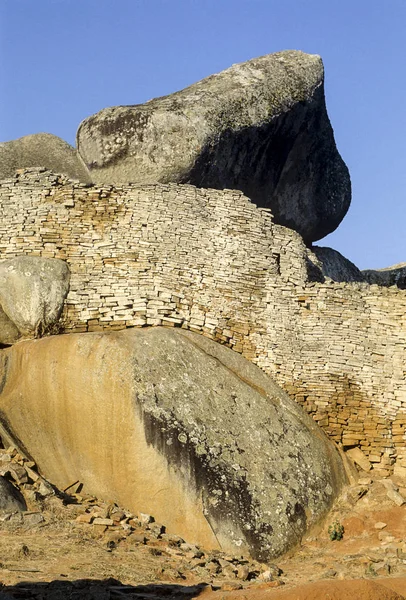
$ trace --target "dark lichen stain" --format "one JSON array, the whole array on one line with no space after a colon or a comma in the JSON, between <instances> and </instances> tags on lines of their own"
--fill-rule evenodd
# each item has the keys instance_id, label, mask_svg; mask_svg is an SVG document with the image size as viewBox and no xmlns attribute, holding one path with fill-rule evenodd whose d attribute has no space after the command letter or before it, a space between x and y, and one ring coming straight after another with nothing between
<instances>
[{"instance_id":1,"label":"dark lichen stain","mask_svg":"<svg viewBox=\"0 0 406 600\"><path fill-rule=\"evenodd\" d=\"M235 522L240 532L244 532L244 538L253 558L263 562L276 555L272 551L272 539L273 529L271 524L260 522L259 518L260 510L258 504L253 498L244 474L232 473L218 458L215 462L209 455L199 455L195 447L190 441L187 433L175 419L171 422L166 418L157 418L149 412L145 411L141 404L137 400L137 405L142 419L147 443L155 448L160 454L164 456L170 468L186 481L186 485L195 488L202 498L206 518L215 534L219 523L227 521ZM215 497L214 490L221 490L222 493L217 504L213 504L209 499ZM166 443L170 436L171 444Z\"/></svg>"}]
</instances>

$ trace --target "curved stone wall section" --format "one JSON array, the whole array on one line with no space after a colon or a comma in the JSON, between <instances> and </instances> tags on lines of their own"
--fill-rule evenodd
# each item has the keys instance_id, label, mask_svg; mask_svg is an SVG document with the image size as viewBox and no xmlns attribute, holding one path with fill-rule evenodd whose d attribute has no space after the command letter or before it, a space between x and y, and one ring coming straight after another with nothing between
<instances>
[{"instance_id":1,"label":"curved stone wall section","mask_svg":"<svg viewBox=\"0 0 406 600\"><path fill-rule=\"evenodd\" d=\"M391 472L395 460L406 468L405 436L406 420L406 294L394 287L384 288L362 284L331 284L308 285L282 291L282 296L267 305L268 322L274 322L264 337L268 340L268 354L258 357L258 364L274 377L315 419L332 439L346 446L360 445L380 475L387 476Z\"/></svg>"},{"instance_id":2,"label":"curved stone wall section","mask_svg":"<svg viewBox=\"0 0 406 600\"><path fill-rule=\"evenodd\" d=\"M381 475L389 474L395 461L406 468L405 431L406 403L405 351L406 345L406 292L393 288L382 288L365 284L316 284L308 282L306 249L299 235L291 230L273 224L269 211L257 208L241 192L197 189L192 186L172 184L97 188L78 183L42 170L25 170L0 185L0 257L9 258L24 254L66 259L71 271L71 285L60 330L68 332L115 330L136 326L155 325L179 326L200 332L235 349L270 373L319 423L331 437L347 446L360 445Z\"/></svg>"}]
</instances>

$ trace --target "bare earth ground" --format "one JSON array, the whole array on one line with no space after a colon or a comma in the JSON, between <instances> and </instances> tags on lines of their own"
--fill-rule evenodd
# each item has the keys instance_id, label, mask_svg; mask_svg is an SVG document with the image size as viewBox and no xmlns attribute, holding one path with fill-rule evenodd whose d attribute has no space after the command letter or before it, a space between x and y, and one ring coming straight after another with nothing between
<instances>
[{"instance_id":1,"label":"bare earth ground","mask_svg":"<svg viewBox=\"0 0 406 600\"><path fill-rule=\"evenodd\" d=\"M387 496L387 489L381 481L361 480L361 484L348 488L337 502L324 525L303 540L301 545L288 555L266 565L198 548L165 531L162 525L151 521L148 515L133 515L112 504L104 503L82 493L56 494L39 478L35 483L32 479L19 486L29 504L27 513L0 514L0 598L34 598L51 600L107 599L142 599L175 598L211 600L236 599L259 600L399 600L406 597L406 504L398 505ZM336 522L345 527L341 541L330 541L328 528ZM406 498L406 491L401 482L396 482L400 493ZM17 454L20 464L26 464ZM34 466L29 473L34 477Z\"/></svg>"}]
</instances>

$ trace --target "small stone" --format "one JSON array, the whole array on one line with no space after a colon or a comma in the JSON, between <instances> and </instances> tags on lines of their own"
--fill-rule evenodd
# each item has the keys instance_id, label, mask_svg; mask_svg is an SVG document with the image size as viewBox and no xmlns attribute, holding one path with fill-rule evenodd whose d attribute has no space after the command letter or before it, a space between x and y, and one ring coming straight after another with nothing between
<instances>
[{"instance_id":1,"label":"small stone","mask_svg":"<svg viewBox=\"0 0 406 600\"><path fill-rule=\"evenodd\" d=\"M154 522L154 518L149 514L145 513L140 513L139 515L139 519L142 524L148 524Z\"/></svg>"},{"instance_id":2,"label":"small stone","mask_svg":"<svg viewBox=\"0 0 406 600\"><path fill-rule=\"evenodd\" d=\"M114 524L113 520L108 518L104 518L96 517L93 521L93 525L97 525L106 526L106 527L111 526Z\"/></svg>"},{"instance_id":3,"label":"small stone","mask_svg":"<svg viewBox=\"0 0 406 600\"><path fill-rule=\"evenodd\" d=\"M247 565L242 565L238 567L237 574L237 578L242 580L245 581L248 579L250 572L250 570Z\"/></svg>"},{"instance_id":4,"label":"small stone","mask_svg":"<svg viewBox=\"0 0 406 600\"><path fill-rule=\"evenodd\" d=\"M54 494L54 490L52 486L48 483L45 481L41 481L37 491L41 496L46 497Z\"/></svg>"},{"instance_id":5,"label":"small stone","mask_svg":"<svg viewBox=\"0 0 406 600\"><path fill-rule=\"evenodd\" d=\"M363 452L360 448L352 448L346 451L346 455L349 457L359 466L365 471L370 471L372 467L371 463Z\"/></svg>"},{"instance_id":6,"label":"small stone","mask_svg":"<svg viewBox=\"0 0 406 600\"><path fill-rule=\"evenodd\" d=\"M30 554L30 550L28 546L24 544L23 544L19 549L17 554L19 558L23 558L26 557Z\"/></svg>"},{"instance_id":7,"label":"small stone","mask_svg":"<svg viewBox=\"0 0 406 600\"><path fill-rule=\"evenodd\" d=\"M358 485L365 486L371 485L372 484L372 480L373 479L369 478L362 477L358 479Z\"/></svg>"},{"instance_id":8,"label":"small stone","mask_svg":"<svg viewBox=\"0 0 406 600\"><path fill-rule=\"evenodd\" d=\"M193 569L197 568L201 568L205 566L206 562L202 559L193 559L190 561ZM187 559L187 554L186 557Z\"/></svg>"},{"instance_id":9,"label":"small stone","mask_svg":"<svg viewBox=\"0 0 406 600\"><path fill-rule=\"evenodd\" d=\"M238 582L234 581L227 581L222 584L221 589L223 591L235 591L243 588L242 584Z\"/></svg>"},{"instance_id":10,"label":"small stone","mask_svg":"<svg viewBox=\"0 0 406 600\"><path fill-rule=\"evenodd\" d=\"M16 482L16 483L21 484L28 483L28 476L26 471L24 467L15 463L11 463L8 468L9 472L13 478Z\"/></svg>"},{"instance_id":11,"label":"small stone","mask_svg":"<svg viewBox=\"0 0 406 600\"><path fill-rule=\"evenodd\" d=\"M379 482L388 490L398 490L398 488L391 479L383 479Z\"/></svg>"},{"instance_id":12,"label":"small stone","mask_svg":"<svg viewBox=\"0 0 406 600\"><path fill-rule=\"evenodd\" d=\"M107 526L103 525L94 525L93 523L93 528L96 534L100 536L102 536L107 530Z\"/></svg>"},{"instance_id":13,"label":"small stone","mask_svg":"<svg viewBox=\"0 0 406 600\"><path fill-rule=\"evenodd\" d=\"M268 581L260 583L255 585L255 589L265 589L278 587L284 585L284 582L280 580L271 580L273 581Z\"/></svg>"},{"instance_id":14,"label":"small stone","mask_svg":"<svg viewBox=\"0 0 406 600\"><path fill-rule=\"evenodd\" d=\"M93 519L94 519L93 515L92 515L88 513L84 513L76 517L75 521L79 523L83 523L88 524L92 523Z\"/></svg>"},{"instance_id":15,"label":"small stone","mask_svg":"<svg viewBox=\"0 0 406 600\"><path fill-rule=\"evenodd\" d=\"M165 526L159 523L157 523L153 522L153 523L149 525L148 529L152 532L157 536L161 536L162 533L165 533Z\"/></svg>"},{"instance_id":16,"label":"small stone","mask_svg":"<svg viewBox=\"0 0 406 600\"><path fill-rule=\"evenodd\" d=\"M377 563L374 566L374 570L377 576L387 576L391 573L391 569L390 565L386 562L382 561L383 562Z\"/></svg>"},{"instance_id":17,"label":"small stone","mask_svg":"<svg viewBox=\"0 0 406 600\"><path fill-rule=\"evenodd\" d=\"M386 523L382 522L377 522L374 524L374 528L380 530L386 527L387 525Z\"/></svg>"},{"instance_id":18,"label":"small stone","mask_svg":"<svg viewBox=\"0 0 406 600\"><path fill-rule=\"evenodd\" d=\"M220 558L219 557L218 561L222 569L227 568L230 566L230 562L224 559Z\"/></svg>"},{"instance_id":19,"label":"small stone","mask_svg":"<svg viewBox=\"0 0 406 600\"><path fill-rule=\"evenodd\" d=\"M121 532L117 531L108 531L106 534L106 544L111 548L115 548L125 537Z\"/></svg>"},{"instance_id":20,"label":"small stone","mask_svg":"<svg viewBox=\"0 0 406 600\"><path fill-rule=\"evenodd\" d=\"M41 523L45 520L42 514L40 513L25 513L23 517L24 521L24 524L30 527L32 527Z\"/></svg>"},{"instance_id":21,"label":"small stone","mask_svg":"<svg viewBox=\"0 0 406 600\"><path fill-rule=\"evenodd\" d=\"M128 542L131 544L138 544L143 545L147 544L148 540L148 538L143 535L137 534L132 534L127 537Z\"/></svg>"},{"instance_id":22,"label":"small stone","mask_svg":"<svg viewBox=\"0 0 406 600\"><path fill-rule=\"evenodd\" d=\"M220 565L216 562L210 561L210 562L206 564L206 570L211 574L217 574L220 570Z\"/></svg>"},{"instance_id":23,"label":"small stone","mask_svg":"<svg viewBox=\"0 0 406 600\"><path fill-rule=\"evenodd\" d=\"M9 521L12 516L13 513L4 513L0 515L0 523Z\"/></svg>"},{"instance_id":24,"label":"small stone","mask_svg":"<svg viewBox=\"0 0 406 600\"><path fill-rule=\"evenodd\" d=\"M323 578L329 579L327 578L332 578L336 577L337 573L338 572L333 569L331 569L333 568L329 569L323 574Z\"/></svg>"},{"instance_id":25,"label":"small stone","mask_svg":"<svg viewBox=\"0 0 406 600\"><path fill-rule=\"evenodd\" d=\"M235 577L236 577L236 571L238 571L234 568L229 564L227 564L229 565L223 568L222 567L222 572L223 576L228 578L231 579Z\"/></svg>"},{"instance_id":26,"label":"small stone","mask_svg":"<svg viewBox=\"0 0 406 600\"><path fill-rule=\"evenodd\" d=\"M165 552L171 556L184 557L188 558L187 555L187 553L185 553L178 547L172 547L168 546L165 548Z\"/></svg>"},{"instance_id":27,"label":"small stone","mask_svg":"<svg viewBox=\"0 0 406 600\"><path fill-rule=\"evenodd\" d=\"M271 570L266 570L259 575L258 579L261 581L269 582L274 580Z\"/></svg>"},{"instance_id":28,"label":"small stone","mask_svg":"<svg viewBox=\"0 0 406 600\"><path fill-rule=\"evenodd\" d=\"M29 478L30 479L35 482L39 479L39 477L38 473L33 470L33 469L26 465L25 464L25 469L27 474Z\"/></svg>"},{"instance_id":29,"label":"small stone","mask_svg":"<svg viewBox=\"0 0 406 600\"><path fill-rule=\"evenodd\" d=\"M268 564L268 569L274 577L278 577L283 574L283 572L278 565L271 563L272 564Z\"/></svg>"},{"instance_id":30,"label":"small stone","mask_svg":"<svg viewBox=\"0 0 406 600\"><path fill-rule=\"evenodd\" d=\"M128 522L128 523L131 527L135 529L139 527L141 525L139 521L133 518L130 518Z\"/></svg>"},{"instance_id":31,"label":"small stone","mask_svg":"<svg viewBox=\"0 0 406 600\"><path fill-rule=\"evenodd\" d=\"M398 492L394 489L388 489L387 493L387 497L391 500L398 506L402 506L406 501L404 497Z\"/></svg>"},{"instance_id":32,"label":"small stone","mask_svg":"<svg viewBox=\"0 0 406 600\"><path fill-rule=\"evenodd\" d=\"M110 517L113 521L118 522L122 521L125 517L125 515L124 511L118 510L115 511L110 513Z\"/></svg>"},{"instance_id":33,"label":"small stone","mask_svg":"<svg viewBox=\"0 0 406 600\"><path fill-rule=\"evenodd\" d=\"M199 552L199 548L196 546L192 544L184 543L186 542L181 542L179 547L180 547L181 550L185 552L190 552L197 553Z\"/></svg>"},{"instance_id":34,"label":"small stone","mask_svg":"<svg viewBox=\"0 0 406 600\"><path fill-rule=\"evenodd\" d=\"M96 518L104 519L108 519L108 512L109 512L107 507L102 508L97 506L93 508L93 516Z\"/></svg>"},{"instance_id":35,"label":"small stone","mask_svg":"<svg viewBox=\"0 0 406 600\"><path fill-rule=\"evenodd\" d=\"M180 546L180 544L184 543L184 539L179 536L173 534L163 533L162 532L161 536L169 545L174 546Z\"/></svg>"}]
</instances>

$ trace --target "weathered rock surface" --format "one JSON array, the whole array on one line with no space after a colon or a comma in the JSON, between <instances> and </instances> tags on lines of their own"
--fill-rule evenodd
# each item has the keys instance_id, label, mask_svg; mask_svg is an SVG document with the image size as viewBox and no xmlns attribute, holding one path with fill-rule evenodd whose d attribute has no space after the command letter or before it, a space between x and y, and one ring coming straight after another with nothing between
<instances>
[{"instance_id":1,"label":"weathered rock surface","mask_svg":"<svg viewBox=\"0 0 406 600\"><path fill-rule=\"evenodd\" d=\"M406 263L401 263L389 267L377 270L363 270L362 274L369 283L387 287L396 286L402 289L406 289Z\"/></svg>"},{"instance_id":2,"label":"weathered rock surface","mask_svg":"<svg viewBox=\"0 0 406 600\"><path fill-rule=\"evenodd\" d=\"M28 510L23 496L19 490L9 481L0 475L0 511L6 511L11 512Z\"/></svg>"},{"instance_id":3,"label":"weathered rock surface","mask_svg":"<svg viewBox=\"0 0 406 600\"><path fill-rule=\"evenodd\" d=\"M5 314L17 328L21 334L29 336L44 332L57 322L61 314L64 302L69 290L70 272L66 262L56 259L26 256L21 256L0 263L0 304ZM0 332L5 331L4 335L13 335L13 330L7 322L2 322ZM8 325L8 333L5 332Z\"/></svg>"},{"instance_id":4,"label":"weathered rock surface","mask_svg":"<svg viewBox=\"0 0 406 600\"><path fill-rule=\"evenodd\" d=\"M0 306L0 344L8 345L16 342L20 337L20 333L15 325L9 318Z\"/></svg>"},{"instance_id":5,"label":"weathered rock surface","mask_svg":"<svg viewBox=\"0 0 406 600\"><path fill-rule=\"evenodd\" d=\"M201 336L180 329L150 328L109 333L75 334L25 342L0 351L0 411L3 433L36 461L41 472L58 487L65 488L78 480L84 482L84 490L136 511L152 514L171 531L205 547L237 551L263 560L280 554L299 541L303 533L325 513L340 488L344 478L341 461L334 448L311 419L259 369L236 353Z\"/></svg>"},{"instance_id":6,"label":"weathered rock surface","mask_svg":"<svg viewBox=\"0 0 406 600\"><path fill-rule=\"evenodd\" d=\"M336 250L326 247L312 246L311 252L315 255L322 272L323 276L338 282L361 282L365 281L363 274L353 263Z\"/></svg>"},{"instance_id":7,"label":"weathered rock surface","mask_svg":"<svg viewBox=\"0 0 406 600\"><path fill-rule=\"evenodd\" d=\"M29 167L44 167L57 173L61 173L66 175L73 179L77 179L84 183L91 183L91 178L89 173L78 153L73 147L58 137L51 134L44 133L40 133L22 137L12 141L0 143L0 180L13 176L16 170Z\"/></svg>"},{"instance_id":8,"label":"weathered rock surface","mask_svg":"<svg viewBox=\"0 0 406 600\"><path fill-rule=\"evenodd\" d=\"M77 136L78 148L96 183L124 184L130 181L141 183L170 182L191 183L199 187L240 189L258 205L272 208L276 222L297 230L307 242L322 238L338 226L348 209L351 195L349 173L335 146L333 132L326 111L323 85L324 75L321 57L296 51L285 51L254 59L207 78L177 93L150 101L143 105L107 108L81 122Z\"/></svg>"}]
</instances>

